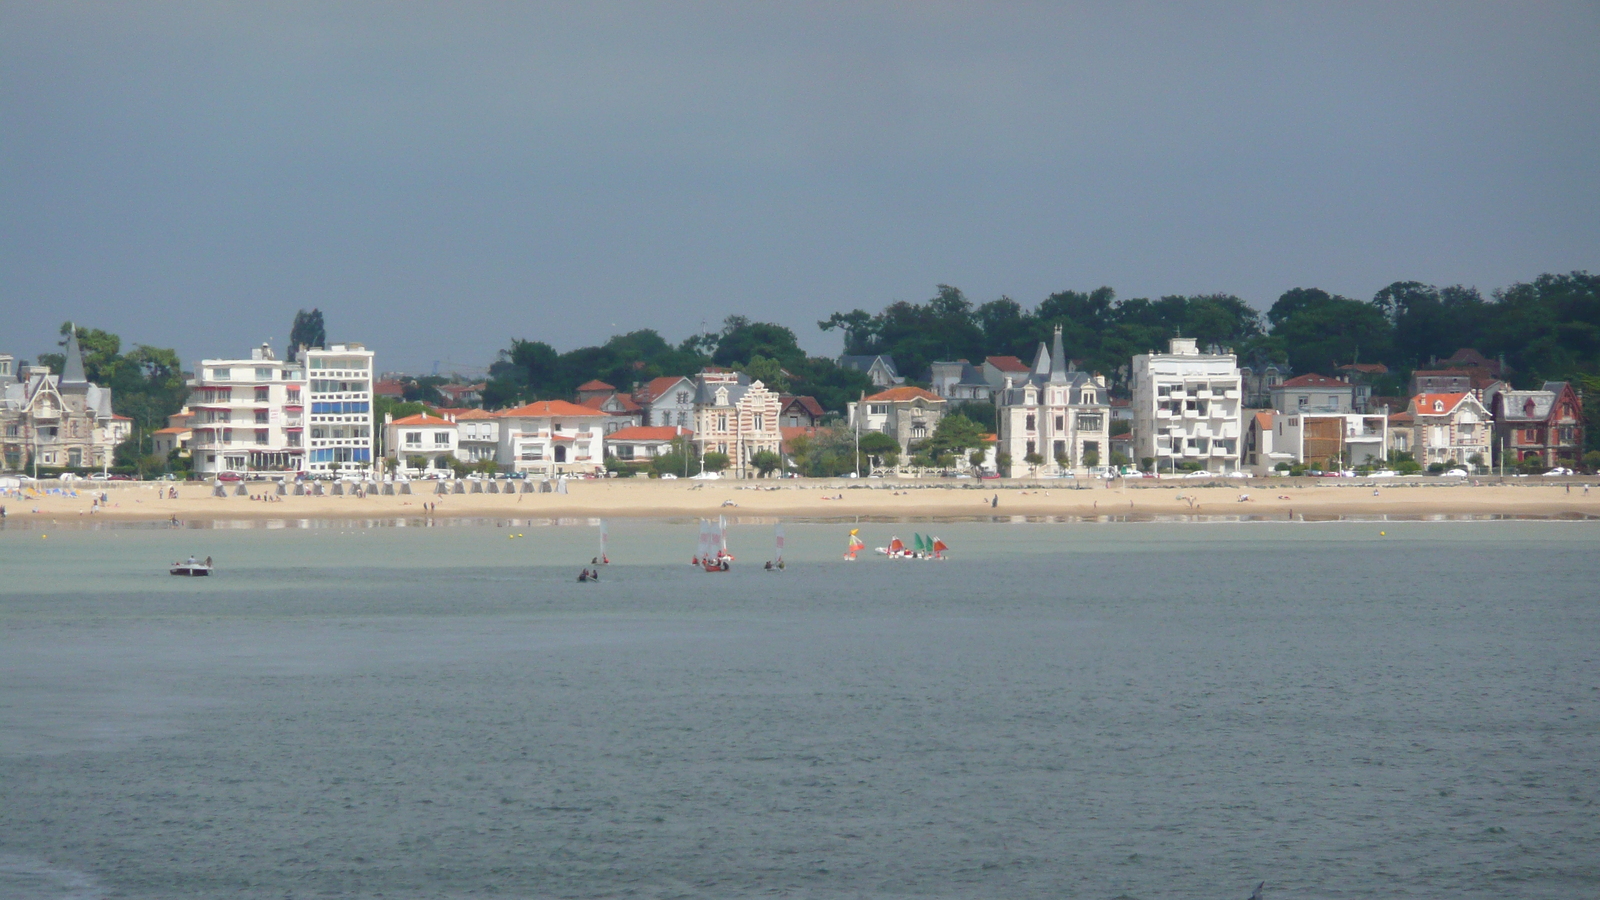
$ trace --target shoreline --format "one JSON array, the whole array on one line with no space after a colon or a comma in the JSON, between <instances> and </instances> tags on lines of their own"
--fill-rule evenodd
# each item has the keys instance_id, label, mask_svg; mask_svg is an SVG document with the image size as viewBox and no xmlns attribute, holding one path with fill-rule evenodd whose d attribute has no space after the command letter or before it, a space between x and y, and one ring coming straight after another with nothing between
<instances>
[{"instance_id":1,"label":"shoreline","mask_svg":"<svg viewBox=\"0 0 1600 900\"><path fill-rule=\"evenodd\" d=\"M1600 518L1600 481L1566 480L1555 483L1439 483L1426 480L1248 481L1191 485L1178 480L1133 479L1083 484L1034 482L972 483L831 480L768 482L573 481L568 494L497 494L283 497L272 503L246 496L214 497L208 485L178 484L179 499L157 497L173 483L73 484L78 496L61 493L0 497L7 511L6 526L102 524L189 526L199 523L271 523L264 527L302 527L304 522L338 522L468 524L516 521L559 523L624 518L689 521L725 515L732 519L832 522L919 521L1029 522L1227 521L1231 522L1489 520L1520 519L1581 521ZM246 483L246 490L268 491L269 483ZM426 491L433 483L413 484ZM94 502L104 492L104 507Z\"/></svg>"}]
</instances>

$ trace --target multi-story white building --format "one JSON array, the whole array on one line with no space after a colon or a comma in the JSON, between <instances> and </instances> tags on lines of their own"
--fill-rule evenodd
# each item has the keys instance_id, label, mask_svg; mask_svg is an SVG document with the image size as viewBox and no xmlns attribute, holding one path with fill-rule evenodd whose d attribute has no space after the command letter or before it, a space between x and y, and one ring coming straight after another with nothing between
<instances>
[{"instance_id":1,"label":"multi-story white building","mask_svg":"<svg viewBox=\"0 0 1600 900\"><path fill-rule=\"evenodd\" d=\"M1277 410L1257 412L1247 421L1242 454L1242 467L1258 475L1271 474L1281 464L1303 464L1319 470L1330 471L1383 463L1389 446L1387 414L1366 414L1313 409L1309 407L1286 412Z\"/></svg>"},{"instance_id":2,"label":"multi-story white building","mask_svg":"<svg viewBox=\"0 0 1600 900\"><path fill-rule=\"evenodd\" d=\"M498 463L503 470L550 474L567 473L589 473L603 471L606 414L571 402L553 400L536 402L494 413L499 425Z\"/></svg>"},{"instance_id":3,"label":"multi-story white building","mask_svg":"<svg viewBox=\"0 0 1600 900\"><path fill-rule=\"evenodd\" d=\"M1242 428L1241 381L1236 358L1232 353L1200 353L1194 338L1172 338L1168 352L1135 355L1132 374L1133 440L1136 462L1151 458L1157 469L1173 469L1187 461L1213 472L1237 471Z\"/></svg>"},{"instance_id":4,"label":"multi-story white building","mask_svg":"<svg viewBox=\"0 0 1600 900\"><path fill-rule=\"evenodd\" d=\"M1102 376L1074 370L1064 353L1061 329L1057 327L1049 350L1040 342L1033 365L1025 377L1018 379L1007 373L1005 387L997 394L999 421L998 450L1010 456L1012 474L1055 475L1079 474L1110 463L1110 419L1109 392ZM1028 463L1028 457L1043 458L1041 463Z\"/></svg>"},{"instance_id":5,"label":"multi-story white building","mask_svg":"<svg viewBox=\"0 0 1600 900\"><path fill-rule=\"evenodd\" d=\"M303 399L305 389L303 369L298 363L277 360L268 344L252 350L249 359L201 359L189 384L190 448L195 473L209 477L225 471L242 473L302 471L305 459Z\"/></svg>"},{"instance_id":6,"label":"multi-story white building","mask_svg":"<svg viewBox=\"0 0 1600 900\"><path fill-rule=\"evenodd\" d=\"M306 469L313 473L370 472L373 462L373 436L372 403L374 353L354 342L323 348L309 348L301 353L305 381L304 400L307 423Z\"/></svg>"}]
</instances>

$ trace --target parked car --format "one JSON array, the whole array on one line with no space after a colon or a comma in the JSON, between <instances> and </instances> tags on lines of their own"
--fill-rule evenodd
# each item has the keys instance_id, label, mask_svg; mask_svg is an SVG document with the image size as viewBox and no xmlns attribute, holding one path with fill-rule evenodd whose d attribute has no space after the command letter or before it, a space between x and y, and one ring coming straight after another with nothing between
<instances>
[{"instance_id":1,"label":"parked car","mask_svg":"<svg viewBox=\"0 0 1600 900\"><path fill-rule=\"evenodd\" d=\"M1564 467L1555 467L1543 473L1544 477L1561 477L1574 475L1575 473L1572 469Z\"/></svg>"},{"instance_id":2,"label":"parked car","mask_svg":"<svg viewBox=\"0 0 1600 900\"><path fill-rule=\"evenodd\" d=\"M239 482L244 479L240 473L229 471L224 471L217 474L216 479L220 482Z\"/></svg>"},{"instance_id":3,"label":"parked car","mask_svg":"<svg viewBox=\"0 0 1600 900\"><path fill-rule=\"evenodd\" d=\"M108 480L115 481L132 481L136 480L135 477L129 474L121 473L113 473L108 476Z\"/></svg>"},{"instance_id":4,"label":"parked car","mask_svg":"<svg viewBox=\"0 0 1600 900\"><path fill-rule=\"evenodd\" d=\"M1468 473L1465 469L1455 468L1441 473L1445 477L1467 477Z\"/></svg>"}]
</instances>

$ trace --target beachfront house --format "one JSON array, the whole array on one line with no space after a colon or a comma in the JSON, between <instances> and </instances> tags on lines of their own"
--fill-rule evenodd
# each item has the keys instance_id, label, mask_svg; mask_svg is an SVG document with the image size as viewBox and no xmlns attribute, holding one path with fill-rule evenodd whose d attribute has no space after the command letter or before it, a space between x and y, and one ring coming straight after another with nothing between
<instances>
[{"instance_id":1,"label":"beachfront house","mask_svg":"<svg viewBox=\"0 0 1600 900\"><path fill-rule=\"evenodd\" d=\"M1280 463L1287 466L1303 465L1317 471L1335 471L1366 466L1382 466L1389 448L1389 417L1386 413L1367 414L1306 408L1289 411L1258 411L1247 420L1243 441L1242 468L1258 475L1266 475L1279 470Z\"/></svg>"},{"instance_id":2,"label":"beachfront house","mask_svg":"<svg viewBox=\"0 0 1600 900\"><path fill-rule=\"evenodd\" d=\"M36 466L102 469L110 464L114 447L130 433L132 421L112 414L111 389L88 382L74 328L68 334L62 373L55 375L46 366L29 366L17 371L14 356L0 353L0 464L7 471L21 471Z\"/></svg>"},{"instance_id":3,"label":"beachfront house","mask_svg":"<svg viewBox=\"0 0 1600 900\"><path fill-rule=\"evenodd\" d=\"M1171 338L1168 353L1149 352L1133 357L1132 376L1133 435L1137 461L1151 460L1156 469L1197 468L1219 473L1238 470L1240 440L1243 428L1240 372L1232 352L1201 353L1194 338Z\"/></svg>"},{"instance_id":4,"label":"beachfront house","mask_svg":"<svg viewBox=\"0 0 1600 900\"><path fill-rule=\"evenodd\" d=\"M605 437L605 451L607 456L625 463L645 462L673 451L675 441L692 438L693 431L679 426L634 426L609 433Z\"/></svg>"},{"instance_id":5,"label":"beachfront house","mask_svg":"<svg viewBox=\"0 0 1600 900\"><path fill-rule=\"evenodd\" d=\"M1583 452L1585 427L1581 400L1568 382L1545 382L1539 390L1521 391L1511 389L1501 381L1489 389L1489 406L1494 425L1496 452L1506 465L1516 465L1531 459L1543 467L1565 466L1570 468L1578 466Z\"/></svg>"},{"instance_id":6,"label":"beachfront house","mask_svg":"<svg viewBox=\"0 0 1600 900\"><path fill-rule=\"evenodd\" d=\"M1050 348L1041 342L1026 376L1015 380L1008 376L1006 384L997 395L999 423L997 450L1010 456L1012 473L1052 477L1087 474L1092 469L1109 464L1111 407L1108 388L1102 376L1077 370L1065 357L1060 326L1056 326Z\"/></svg>"},{"instance_id":7,"label":"beachfront house","mask_svg":"<svg viewBox=\"0 0 1600 900\"><path fill-rule=\"evenodd\" d=\"M552 400L535 402L495 413L499 426L499 441L496 458L502 470L547 474L597 473L603 470L605 413L566 401Z\"/></svg>"},{"instance_id":8,"label":"beachfront house","mask_svg":"<svg viewBox=\"0 0 1600 900\"><path fill-rule=\"evenodd\" d=\"M459 448L459 425L449 414L442 417L424 413L405 417L397 420L385 415L385 455L407 469L418 470L448 470L452 461L465 459Z\"/></svg>"},{"instance_id":9,"label":"beachfront house","mask_svg":"<svg viewBox=\"0 0 1600 900\"><path fill-rule=\"evenodd\" d=\"M1390 448L1395 451L1411 453L1416 462L1424 466L1439 464L1446 467L1488 465L1491 458L1492 418L1486 408L1471 391L1448 393L1424 393L1412 397L1405 411L1389 418Z\"/></svg>"},{"instance_id":10,"label":"beachfront house","mask_svg":"<svg viewBox=\"0 0 1600 900\"><path fill-rule=\"evenodd\" d=\"M694 439L701 453L716 452L729 456L732 477L751 477L756 473L750 462L755 453L767 450L777 455L781 450L779 395L745 374L709 367L699 375L695 397Z\"/></svg>"},{"instance_id":11,"label":"beachfront house","mask_svg":"<svg viewBox=\"0 0 1600 900\"><path fill-rule=\"evenodd\" d=\"M451 414L457 424L457 446L461 459L475 464L487 459L494 460L498 458L499 436L501 423L496 414L480 409L474 408Z\"/></svg>"},{"instance_id":12,"label":"beachfront house","mask_svg":"<svg viewBox=\"0 0 1600 900\"><path fill-rule=\"evenodd\" d=\"M879 392L847 405L849 427L863 434L876 431L886 434L896 440L902 458L907 458L933 434L938 422L944 415L948 404L946 400L923 388L902 385Z\"/></svg>"},{"instance_id":13,"label":"beachfront house","mask_svg":"<svg viewBox=\"0 0 1600 900\"><path fill-rule=\"evenodd\" d=\"M644 410L641 424L658 427L676 426L690 428L695 420L694 403L697 385L691 378L680 376L662 376L646 382L634 395L634 399Z\"/></svg>"}]
</instances>

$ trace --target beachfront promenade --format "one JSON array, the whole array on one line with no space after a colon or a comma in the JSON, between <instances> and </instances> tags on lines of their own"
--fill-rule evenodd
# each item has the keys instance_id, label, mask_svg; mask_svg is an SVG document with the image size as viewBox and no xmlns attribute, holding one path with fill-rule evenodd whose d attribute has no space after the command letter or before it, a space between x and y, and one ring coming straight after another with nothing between
<instances>
[{"instance_id":1,"label":"beachfront promenade","mask_svg":"<svg viewBox=\"0 0 1600 900\"><path fill-rule=\"evenodd\" d=\"M1474 480L1411 477L1400 479L1271 479L1207 481L1188 479L1121 479L1111 482L1000 480L807 479L759 481L574 480L567 494L542 493L434 495L432 482L417 482L412 495L283 496L269 503L246 496L216 497L210 484L177 484L178 499L165 497L171 483L74 484L77 496L22 490L0 498L11 522L76 519L193 521L206 519L391 517L423 514L426 503L438 517L520 517L531 516L688 517L724 514L810 518L885 517L928 518L1014 516L1125 517L1141 518L1189 515L1303 518L1389 516L1404 518L1434 516L1600 517L1600 479L1592 491L1584 479L1482 478ZM272 483L246 482L246 490L261 494L276 490Z\"/></svg>"}]
</instances>

